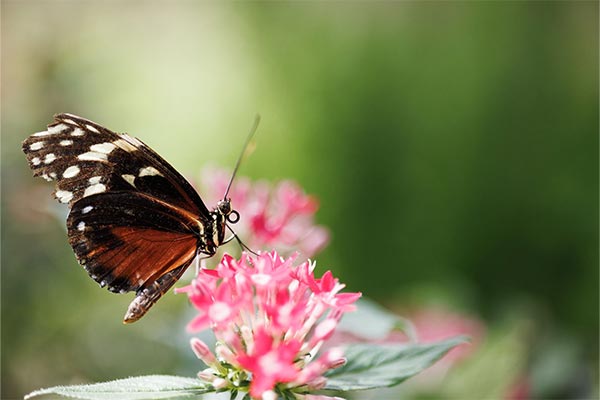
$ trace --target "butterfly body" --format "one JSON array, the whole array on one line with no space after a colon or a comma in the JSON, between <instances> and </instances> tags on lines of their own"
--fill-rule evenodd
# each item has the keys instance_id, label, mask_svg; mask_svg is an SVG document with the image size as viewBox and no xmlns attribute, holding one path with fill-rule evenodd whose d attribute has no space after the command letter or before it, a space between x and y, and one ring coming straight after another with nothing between
<instances>
[{"instance_id":1,"label":"butterfly body","mask_svg":"<svg viewBox=\"0 0 600 400\"><path fill-rule=\"evenodd\" d=\"M68 239L79 262L96 282L113 292L122 293L133 291L137 293L125 317L124 322L137 321L175 283L200 252L208 257L215 254L219 246L225 243L226 222L235 223L240 216L231 207L229 199L222 199L214 209L209 211L195 190L175 169L144 143L126 134L117 134L93 122L71 114L58 114L47 130L32 135L23 142L23 148L33 174L58 183L54 195L59 202L68 204L71 208L67 221Z\"/></svg>"}]
</instances>

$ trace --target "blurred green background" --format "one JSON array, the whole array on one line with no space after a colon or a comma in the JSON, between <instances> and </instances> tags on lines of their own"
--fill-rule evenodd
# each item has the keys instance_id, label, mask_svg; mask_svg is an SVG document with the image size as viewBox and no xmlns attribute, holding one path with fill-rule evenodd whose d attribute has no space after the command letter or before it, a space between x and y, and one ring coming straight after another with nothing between
<instances>
[{"instance_id":1,"label":"blurred green background","mask_svg":"<svg viewBox=\"0 0 600 400\"><path fill-rule=\"evenodd\" d=\"M331 229L332 243L317 258L320 271L330 268L353 289L406 316L431 307L467 316L485 326L485 337L471 357L447 373L443 382L402 391L404 397L523 398L596 398L598 385L598 2L308 2L286 3L26 1L2 1L2 398L19 398L35 388L155 373L174 373L193 376L202 365L191 358L183 328L191 313L186 298L169 294L141 322L125 327L120 320L132 296L116 296L98 288L77 264L66 239L64 224L51 213L67 211L51 199L52 184L32 178L19 144L29 134L42 130L56 112L70 112L141 138L192 180L208 164L231 167L256 112L263 116L253 155L244 162L241 173L254 178L293 179L322 201L317 221Z\"/></svg>"}]
</instances>

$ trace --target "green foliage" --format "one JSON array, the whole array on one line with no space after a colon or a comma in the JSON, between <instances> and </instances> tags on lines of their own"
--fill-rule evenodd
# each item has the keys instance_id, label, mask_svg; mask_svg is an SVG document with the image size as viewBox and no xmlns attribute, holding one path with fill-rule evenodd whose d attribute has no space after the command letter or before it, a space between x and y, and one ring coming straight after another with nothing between
<instances>
[{"instance_id":1,"label":"green foliage","mask_svg":"<svg viewBox=\"0 0 600 400\"><path fill-rule=\"evenodd\" d=\"M358 344L348 346L345 351L345 355L348 361L345 365L327 374L328 381L325 390L345 391L362 390L394 386L415 375L433 364L455 346L466 343L467 339L463 337L458 337L433 344L390 344L386 345Z\"/></svg>"},{"instance_id":2,"label":"green foliage","mask_svg":"<svg viewBox=\"0 0 600 400\"><path fill-rule=\"evenodd\" d=\"M114 399L133 400L156 399L170 399L190 397L196 397L201 394L215 391L198 379L164 375L150 375L116 380L107 382L86 385L66 386L59 386L35 391L25 396L25 400L39 396L53 394L79 399L94 400L110 400Z\"/></svg>"}]
</instances>

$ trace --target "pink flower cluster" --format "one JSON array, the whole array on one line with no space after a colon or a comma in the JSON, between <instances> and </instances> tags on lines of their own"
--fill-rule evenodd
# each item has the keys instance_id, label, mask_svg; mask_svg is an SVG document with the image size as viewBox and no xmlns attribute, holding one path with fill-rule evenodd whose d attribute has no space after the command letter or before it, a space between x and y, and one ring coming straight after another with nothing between
<instances>
[{"instance_id":1,"label":"pink flower cluster","mask_svg":"<svg viewBox=\"0 0 600 400\"><path fill-rule=\"evenodd\" d=\"M217 341L215 353L211 352L206 344L195 338L191 341L194 352L209 368L199 373L199 378L212 383L215 389L246 391L254 398L274 399L283 394L300 398L308 398L306 392L323 388L327 380L322 376L327 370L339 367L346 362L340 349L333 348L317 356L323 342L331 336L343 314L354 309L354 302L360 297L361 293L339 293L345 287L328 270L320 279L314 276L315 263L308 261L294 267L295 257L283 258L273 251L255 256L243 254L239 261L226 254L215 270L202 269L196 279L189 286L176 290L188 294L191 302L200 314L188 324L188 330L195 332L211 327L214 331Z\"/></svg>"},{"instance_id":2,"label":"pink flower cluster","mask_svg":"<svg viewBox=\"0 0 600 400\"><path fill-rule=\"evenodd\" d=\"M329 240L329 234L326 228L315 224L314 215L318 209L318 201L313 197L305 194L299 186L291 181L282 181L273 186L265 182L252 183L248 178L237 176L227 196L231 198L233 208L237 210L241 217L239 222L233 227L236 232L246 243L251 249L276 249L282 254L291 254L299 251L304 257L311 257L325 247ZM215 204L224 194L231 175L229 171L221 169L211 168L203 171L201 191L206 198L207 204Z\"/></svg>"}]
</instances>

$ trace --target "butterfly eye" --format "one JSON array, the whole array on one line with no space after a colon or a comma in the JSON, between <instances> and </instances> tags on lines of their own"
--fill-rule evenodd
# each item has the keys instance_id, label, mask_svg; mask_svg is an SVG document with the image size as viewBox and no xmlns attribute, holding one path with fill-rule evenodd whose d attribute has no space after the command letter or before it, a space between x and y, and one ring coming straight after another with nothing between
<instances>
[{"instance_id":1,"label":"butterfly eye","mask_svg":"<svg viewBox=\"0 0 600 400\"><path fill-rule=\"evenodd\" d=\"M234 224L238 222L240 218L240 217L239 213L235 210L231 210L231 212L227 215L227 219L229 223Z\"/></svg>"},{"instance_id":2,"label":"butterfly eye","mask_svg":"<svg viewBox=\"0 0 600 400\"><path fill-rule=\"evenodd\" d=\"M224 200L220 200L217 204L217 208L220 213L226 216L230 214L232 210L231 208L231 204L230 199L222 199Z\"/></svg>"}]
</instances>

